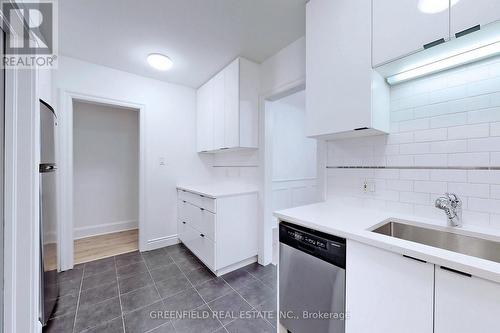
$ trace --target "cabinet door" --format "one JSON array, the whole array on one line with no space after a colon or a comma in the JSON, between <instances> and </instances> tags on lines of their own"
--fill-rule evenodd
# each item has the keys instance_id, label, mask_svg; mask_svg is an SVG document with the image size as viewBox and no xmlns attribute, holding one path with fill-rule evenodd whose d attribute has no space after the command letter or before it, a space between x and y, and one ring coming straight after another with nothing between
<instances>
[{"instance_id":1,"label":"cabinet door","mask_svg":"<svg viewBox=\"0 0 500 333\"><path fill-rule=\"evenodd\" d=\"M225 147L225 96L224 98L225 91L224 73L223 71L219 73L211 80L213 85L213 90L212 95L213 99L214 125L213 124L214 132L214 149L226 148Z\"/></svg>"},{"instance_id":2,"label":"cabinet door","mask_svg":"<svg viewBox=\"0 0 500 333\"><path fill-rule=\"evenodd\" d=\"M346 298L346 307L349 318L346 322L346 333L368 332L373 333L433 333L433 327L434 265L422 262L353 241L348 241L347 245Z\"/></svg>"},{"instance_id":3,"label":"cabinet door","mask_svg":"<svg viewBox=\"0 0 500 333\"><path fill-rule=\"evenodd\" d=\"M449 6L447 2L443 1L399 0L373 0L373 65L376 66L382 63L393 60L418 50L423 49L423 45L437 40L441 38L449 39ZM441 8L433 8L433 4L444 4ZM434 13L433 12L439 9L443 10ZM428 7L421 7L426 5L426 2Z\"/></svg>"},{"instance_id":4,"label":"cabinet door","mask_svg":"<svg viewBox=\"0 0 500 333\"><path fill-rule=\"evenodd\" d=\"M496 0L460 0L452 6L450 15L451 21L451 34L454 35L456 33L477 25L483 26L489 23L500 20L500 1ZM456 1L452 1L452 3Z\"/></svg>"},{"instance_id":5,"label":"cabinet door","mask_svg":"<svg viewBox=\"0 0 500 333\"><path fill-rule=\"evenodd\" d=\"M351 131L356 128L371 127L371 87L372 79L371 56L371 0L353 0L312 0L307 3L306 12L306 136L320 136Z\"/></svg>"},{"instance_id":6,"label":"cabinet door","mask_svg":"<svg viewBox=\"0 0 500 333\"><path fill-rule=\"evenodd\" d=\"M239 98L240 76L239 74L240 70L239 59L237 59L224 69L225 95L224 113L225 117L224 121L225 135L224 139L225 147L237 147L240 145L239 134Z\"/></svg>"},{"instance_id":7,"label":"cabinet door","mask_svg":"<svg viewBox=\"0 0 500 333\"><path fill-rule=\"evenodd\" d=\"M208 82L197 90L197 148L198 152L201 152L213 150L213 145L214 137L213 126L214 122L213 117L213 111L212 88L213 84L210 82Z\"/></svg>"},{"instance_id":8,"label":"cabinet door","mask_svg":"<svg viewBox=\"0 0 500 333\"><path fill-rule=\"evenodd\" d=\"M463 275L436 267L435 288L435 333L468 333L472 332L491 333L495 333L500 332L500 284L478 278Z\"/></svg>"}]
</instances>

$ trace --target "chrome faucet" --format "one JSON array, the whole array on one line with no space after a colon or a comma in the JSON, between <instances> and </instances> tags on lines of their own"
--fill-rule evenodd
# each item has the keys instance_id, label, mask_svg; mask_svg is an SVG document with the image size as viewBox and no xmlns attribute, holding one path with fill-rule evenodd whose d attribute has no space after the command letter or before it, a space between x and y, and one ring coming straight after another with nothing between
<instances>
[{"instance_id":1,"label":"chrome faucet","mask_svg":"<svg viewBox=\"0 0 500 333\"><path fill-rule=\"evenodd\" d=\"M435 207L444 210L447 216L449 225L451 226L458 227L462 226L462 202L459 197L455 194L451 193L446 193L444 197L440 197L436 199L435 203Z\"/></svg>"}]
</instances>

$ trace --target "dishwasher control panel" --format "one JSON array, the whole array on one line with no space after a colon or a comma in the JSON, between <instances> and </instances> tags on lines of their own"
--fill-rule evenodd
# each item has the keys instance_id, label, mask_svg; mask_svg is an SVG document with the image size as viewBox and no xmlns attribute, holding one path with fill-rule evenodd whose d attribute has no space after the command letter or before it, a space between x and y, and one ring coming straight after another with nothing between
<instances>
[{"instance_id":1,"label":"dishwasher control panel","mask_svg":"<svg viewBox=\"0 0 500 333\"><path fill-rule=\"evenodd\" d=\"M299 250L339 266L345 267L345 251L346 243L345 239L318 231L295 225L285 222L280 222L279 232L280 242Z\"/></svg>"}]
</instances>

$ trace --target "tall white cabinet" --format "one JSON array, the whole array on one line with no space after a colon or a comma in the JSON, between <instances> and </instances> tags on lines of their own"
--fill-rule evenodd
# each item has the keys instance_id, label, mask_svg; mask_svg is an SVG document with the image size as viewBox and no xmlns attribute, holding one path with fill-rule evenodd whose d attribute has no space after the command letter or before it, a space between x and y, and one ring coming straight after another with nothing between
<instances>
[{"instance_id":1,"label":"tall white cabinet","mask_svg":"<svg viewBox=\"0 0 500 333\"><path fill-rule=\"evenodd\" d=\"M258 148L258 123L259 65L243 58L237 58L197 90L197 152L216 152L231 149Z\"/></svg>"},{"instance_id":2,"label":"tall white cabinet","mask_svg":"<svg viewBox=\"0 0 500 333\"><path fill-rule=\"evenodd\" d=\"M306 136L329 139L359 135L381 134L389 132L389 88L382 77L371 68L371 0L350 1L346 0L310 0L306 7Z\"/></svg>"}]
</instances>

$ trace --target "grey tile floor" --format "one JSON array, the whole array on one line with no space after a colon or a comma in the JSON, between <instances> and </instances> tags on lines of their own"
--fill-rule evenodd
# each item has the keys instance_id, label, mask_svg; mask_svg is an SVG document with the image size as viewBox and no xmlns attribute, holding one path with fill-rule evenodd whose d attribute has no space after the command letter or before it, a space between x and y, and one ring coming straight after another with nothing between
<instances>
[{"instance_id":1,"label":"grey tile floor","mask_svg":"<svg viewBox=\"0 0 500 333\"><path fill-rule=\"evenodd\" d=\"M217 278L195 258L187 248L180 244L143 253L135 252L99 260L76 266L73 270L62 272L59 277L59 301L52 318L44 329L44 333L95 333L99 332L112 333L116 332L139 333L201 333L205 332L232 333L259 333L276 332L276 299L277 277L276 267L272 265L262 266L256 263Z\"/></svg>"}]
</instances>

